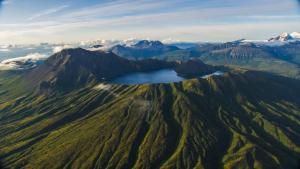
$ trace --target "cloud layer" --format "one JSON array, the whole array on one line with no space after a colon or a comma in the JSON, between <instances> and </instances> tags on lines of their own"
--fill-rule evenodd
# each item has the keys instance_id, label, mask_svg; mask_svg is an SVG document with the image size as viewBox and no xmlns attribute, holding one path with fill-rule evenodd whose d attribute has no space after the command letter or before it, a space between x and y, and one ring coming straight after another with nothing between
<instances>
[{"instance_id":1,"label":"cloud layer","mask_svg":"<svg viewBox=\"0 0 300 169\"><path fill-rule=\"evenodd\" d=\"M29 69L35 67L38 63L39 62L44 60L47 58L46 55L45 55L38 53L33 53L22 57L20 57L4 60L1 62L0 63L0 70L20 70Z\"/></svg>"}]
</instances>

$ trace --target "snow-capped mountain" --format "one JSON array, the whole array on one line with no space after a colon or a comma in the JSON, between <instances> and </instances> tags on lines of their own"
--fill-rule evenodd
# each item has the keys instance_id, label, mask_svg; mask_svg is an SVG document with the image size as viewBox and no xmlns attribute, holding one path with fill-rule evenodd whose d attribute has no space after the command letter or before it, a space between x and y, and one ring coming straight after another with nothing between
<instances>
[{"instance_id":1,"label":"snow-capped mountain","mask_svg":"<svg viewBox=\"0 0 300 169\"><path fill-rule=\"evenodd\" d=\"M137 43L131 46L139 48L145 48L158 47L162 47L165 45L159 41L154 41L142 40Z\"/></svg>"},{"instance_id":2,"label":"snow-capped mountain","mask_svg":"<svg viewBox=\"0 0 300 169\"><path fill-rule=\"evenodd\" d=\"M300 33L296 32L290 33L285 32L276 37L271 38L267 40L254 40L242 39L234 41L231 42L231 43L239 45L249 45L253 44L257 46L280 46L285 45L291 43L300 42Z\"/></svg>"},{"instance_id":3,"label":"snow-capped mountain","mask_svg":"<svg viewBox=\"0 0 300 169\"><path fill-rule=\"evenodd\" d=\"M88 41L80 42L78 46L79 47L90 50L107 50L114 46L118 45L131 46L135 44L140 41L140 40L133 38L129 38L131 39L119 40L100 40Z\"/></svg>"},{"instance_id":4,"label":"snow-capped mountain","mask_svg":"<svg viewBox=\"0 0 300 169\"><path fill-rule=\"evenodd\" d=\"M299 39L300 41L300 33L298 32L294 32L290 34L291 37L295 39Z\"/></svg>"},{"instance_id":5,"label":"snow-capped mountain","mask_svg":"<svg viewBox=\"0 0 300 169\"><path fill-rule=\"evenodd\" d=\"M285 32L280 35L274 38L270 38L268 41L272 42L275 41L279 41L283 42L288 41L293 41L298 40L296 41L300 40L300 33L296 32L290 33Z\"/></svg>"}]
</instances>

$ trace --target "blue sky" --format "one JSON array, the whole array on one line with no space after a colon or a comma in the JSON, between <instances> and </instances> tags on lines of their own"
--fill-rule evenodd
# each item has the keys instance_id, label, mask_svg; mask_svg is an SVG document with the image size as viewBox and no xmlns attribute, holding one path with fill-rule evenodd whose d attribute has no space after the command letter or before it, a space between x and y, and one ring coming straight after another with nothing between
<instances>
[{"instance_id":1,"label":"blue sky","mask_svg":"<svg viewBox=\"0 0 300 169\"><path fill-rule=\"evenodd\" d=\"M132 38L143 39L147 39L191 41L228 41L242 38L253 39L266 39L277 35L282 32L289 32L300 31L300 9L298 0L253 0L249 1L241 0L118 0L114 1L104 0L0 0L0 43L28 43L51 42L70 42L100 39L128 39Z\"/></svg>"}]
</instances>

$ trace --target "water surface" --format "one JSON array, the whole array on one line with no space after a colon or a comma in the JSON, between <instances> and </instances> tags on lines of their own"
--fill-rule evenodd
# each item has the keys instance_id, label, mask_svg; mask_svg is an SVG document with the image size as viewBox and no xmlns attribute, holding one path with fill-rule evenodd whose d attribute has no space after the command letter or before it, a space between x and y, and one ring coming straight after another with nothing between
<instances>
[{"instance_id":1,"label":"water surface","mask_svg":"<svg viewBox=\"0 0 300 169\"><path fill-rule=\"evenodd\" d=\"M177 75L177 73L172 69L163 69L161 70L149 72L142 72L134 73L119 77L114 79L110 81L110 83L117 84L125 84L129 85L138 84L145 84L162 83L166 83L179 82L183 80L185 80L186 79L182 77Z\"/></svg>"}]
</instances>

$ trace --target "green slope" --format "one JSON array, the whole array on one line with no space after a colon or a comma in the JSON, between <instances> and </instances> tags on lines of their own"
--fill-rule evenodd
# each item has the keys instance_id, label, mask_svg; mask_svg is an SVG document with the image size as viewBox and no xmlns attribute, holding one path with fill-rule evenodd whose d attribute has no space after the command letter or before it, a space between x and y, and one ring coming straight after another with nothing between
<instances>
[{"instance_id":1,"label":"green slope","mask_svg":"<svg viewBox=\"0 0 300 169\"><path fill-rule=\"evenodd\" d=\"M110 85L100 85L93 87L86 87L66 93L54 93L47 95L29 93L25 96L12 99L0 104L0 160L5 168L43 168L47 169L76 168L109 168L113 169L140 168L150 169L155 168L162 168L213 169L217 168L234 169L256 169L295 168L300 157L300 81L279 77L257 72L238 73L228 73L224 76L190 80L179 83L128 86Z\"/></svg>"}]
</instances>

